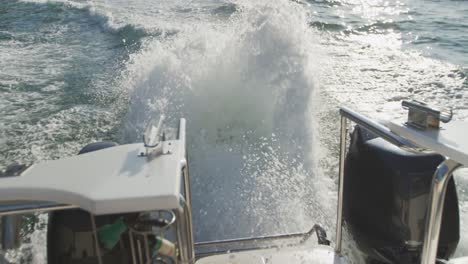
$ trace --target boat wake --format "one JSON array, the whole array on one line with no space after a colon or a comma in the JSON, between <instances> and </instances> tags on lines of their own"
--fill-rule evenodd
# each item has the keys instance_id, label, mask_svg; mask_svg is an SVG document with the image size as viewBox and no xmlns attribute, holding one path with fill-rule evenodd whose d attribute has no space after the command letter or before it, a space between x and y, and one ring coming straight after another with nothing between
<instances>
[{"instance_id":1,"label":"boat wake","mask_svg":"<svg viewBox=\"0 0 468 264\"><path fill-rule=\"evenodd\" d=\"M132 59L127 70L130 104L124 136L125 140L132 141L134 136L140 134L144 124L151 116L164 114L175 119L182 115L188 119L188 149L192 179L194 220L197 241L307 230L320 218L319 202L315 194L317 183L324 179L317 169L315 151L314 111L319 111L319 99L313 75L317 55L311 52L315 36L307 23L305 11L299 4L287 1L276 3L261 1L254 4L249 1L238 1L235 10L222 25L219 21L198 23L180 29L176 35L153 41Z\"/></svg>"}]
</instances>

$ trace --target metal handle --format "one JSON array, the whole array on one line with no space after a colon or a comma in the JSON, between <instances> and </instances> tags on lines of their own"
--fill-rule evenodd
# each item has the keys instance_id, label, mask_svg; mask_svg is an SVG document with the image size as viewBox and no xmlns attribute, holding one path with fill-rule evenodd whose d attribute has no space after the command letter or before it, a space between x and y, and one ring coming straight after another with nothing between
<instances>
[{"instance_id":1,"label":"metal handle","mask_svg":"<svg viewBox=\"0 0 468 264\"><path fill-rule=\"evenodd\" d=\"M421 261L422 264L434 264L436 260L440 232L442 221L442 217L446 192L449 180L452 176L454 171L462 165L450 159L447 159L439 165L435 171L431 189L425 226L425 234L422 252Z\"/></svg>"},{"instance_id":2,"label":"metal handle","mask_svg":"<svg viewBox=\"0 0 468 264\"><path fill-rule=\"evenodd\" d=\"M403 147L414 146L414 145L405 139L394 134L388 128L381 124L373 120L350 109L346 107L340 107L340 115L367 129L368 130L373 133L393 144L399 147Z\"/></svg>"}]
</instances>

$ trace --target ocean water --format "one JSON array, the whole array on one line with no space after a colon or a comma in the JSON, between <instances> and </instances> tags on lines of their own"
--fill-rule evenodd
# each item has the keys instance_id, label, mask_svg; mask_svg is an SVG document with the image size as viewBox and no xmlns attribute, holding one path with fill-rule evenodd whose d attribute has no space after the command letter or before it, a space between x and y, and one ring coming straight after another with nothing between
<instances>
[{"instance_id":1,"label":"ocean water","mask_svg":"<svg viewBox=\"0 0 468 264\"><path fill-rule=\"evenodd\" d=\"M87 143L109 139L122 144L140 140L145 121L164 113L173 125L180 116L187 118L189 161L191 176L195 241L201 241L305 231L317 223L323 225L333 240L335 224L339 118L337 108L344 104L375 118L392 118L404 115L399 102L404 99L416 99L453 108L457 120L468 120L468 1L405 0L395 1L371 0L296 0L168 1L118 0L33 0L27 1L1 0L0 8L0 170L13 162L31 162L74 155ZM46 263L44 230L47 215L40 215L36 225L25 230L24 243L20 252L6 252L6 258L12 262ZM462 171L456 178L461 210L461 239L456 256L468 255L468 173ZM347 238L345 245L346 253L355 264L361 262L351 239Z\"/></svg>"}]
</instances>

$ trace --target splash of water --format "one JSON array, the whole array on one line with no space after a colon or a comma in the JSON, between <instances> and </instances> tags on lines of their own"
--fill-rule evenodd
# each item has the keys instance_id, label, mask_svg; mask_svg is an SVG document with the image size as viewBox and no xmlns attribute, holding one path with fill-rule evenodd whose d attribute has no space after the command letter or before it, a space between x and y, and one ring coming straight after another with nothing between
<instances>
[{"instance_id":1,"label":"splash of water","mask_svg":"<svg viewBox=\"0 0 468 264\"><path fill-rule=\"evenodd\" d=\"M133 135L151 115L165 114L173 119L183 115L188 119L189 155L192 178L194 219L197 240L217 239L305 230L313 225L325 209L320 209L315 194L322 177L316 167L314 153L314 111L319 111L317 87L313 79L316 56L311 46L315 41L313 32L308 26L304 9L296 3L288 1L256 1L236 1L236 12L222 25L215 23L198 23L179 29L176 35L152 42L139 54L134 56L128 70L127 86L131 91L131 105L128 115L127 134Z\"/></svg>"}]
</instances>

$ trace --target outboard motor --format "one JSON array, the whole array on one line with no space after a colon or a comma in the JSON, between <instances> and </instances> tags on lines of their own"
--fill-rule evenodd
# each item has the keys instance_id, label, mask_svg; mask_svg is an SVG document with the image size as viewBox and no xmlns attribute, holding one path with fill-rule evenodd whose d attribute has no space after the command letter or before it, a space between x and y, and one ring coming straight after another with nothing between
<instances>
[{"instance_id":1,"label":"outboard motor","mask_svg":"<svg viewBox=\"0 0 468 264\"><path fill-rule=\"evenodd\" d=\"M433 175L437 167L444 159L440 154L416 154L405 151L376 136L362 127L356 126L351 136L350 147L345 164L344 201L344 219L359 246L368 245L361 249L368 254L368 263L419 263L425 233L426 214ZM448 184L443 214L437 258L448 259L456 249L459 239L459 217L458 200L453 177Z\"/></svg>"}]
</instances>

